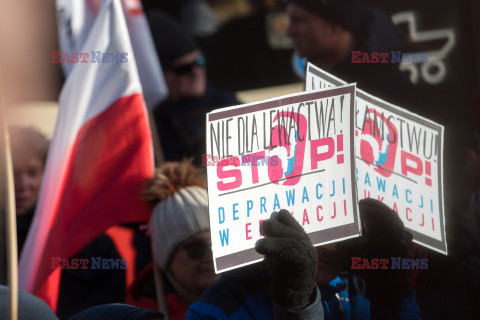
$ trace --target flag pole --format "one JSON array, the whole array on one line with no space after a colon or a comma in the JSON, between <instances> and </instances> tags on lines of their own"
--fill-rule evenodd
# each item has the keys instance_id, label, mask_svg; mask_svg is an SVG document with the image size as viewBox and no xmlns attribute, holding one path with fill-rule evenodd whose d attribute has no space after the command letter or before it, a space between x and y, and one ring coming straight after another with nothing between
<instances>
[{"instance_id":1,"label":"flag pole","mask_svg":"<svg viewBox=\"0 0 480 320\"><path fill-rule=\"evenodd\" d=\"M150 124L154 154L155 164L156 167L160 167L161 165L165 163L164 153L163 155L162 147L157 128L154 116L152 110L148 110L148 116Z\"/></svg>"},{"instance_id":2,"label":"flag pole","mask_svg":"<svg viewBox=\"0 0 480 320\"><path fill-rule=\"evenodd\" d=\"M153 269L155 289L157 305L158 310L164 314L168 319L169 315L168 308L164 291L164 284L163 273L160 269L155 260L155 258L153 258ZM152 141L154 149L155 159L155 166L159 167L166 162L164 157L157 129L152 110L148 110L150 125L152 136ZM152 256L155 257L154 246L151 244ZM151 241L154 240L150 237Z\"/></svg>"},{"instance_id":3,"label":"flag pole","mask_svg":"<svg viewBox=\"0 0 480 320\"><path fill-rule=\"evenodd\" d=\"M2 158L0 161L3 165L2 171L6 182L5 195L5 206L7 246L7 275L8 297L8 319L13 320L17 320L18 316L18 264L16 224L15 197L14 192L13 169L10 144L10 139L7 128L5 107L3 97L3 83L2 74L0 68L0 128L3 147L2 153Z\"/></svg>"}]
</instances>

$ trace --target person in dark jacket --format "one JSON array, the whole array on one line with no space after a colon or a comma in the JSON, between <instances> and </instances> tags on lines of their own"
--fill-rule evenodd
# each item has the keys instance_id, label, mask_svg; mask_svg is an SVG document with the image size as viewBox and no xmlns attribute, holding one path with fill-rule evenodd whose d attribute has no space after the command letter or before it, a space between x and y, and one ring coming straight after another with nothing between
<instances>
[{"instance_id":1,"label":"person in dark jacket","mask_svg":"<svg viewBox=\"0 0 480 320\"><path fill-rule=\"evenodd\" d=\"M83 259L87 259L90 263L87 269L66 269L62 270L57 311L59 318L64 319L90 307L107 303L124 302L126 291L126 286L125 269L129 268L127 260L123 266L119 263L118 267L113 267L106 269L101 268L97 269L93 267L93 259L113 259L113 261L121 261L121 258L111 238L104 233L90 243L72 258Z\"/></svg>"},{"instance_id":2,"label":"person in dark jacket","mask_svg":"<svg viewBox=\"0 0 480 320\"><path fill-rule=\"evenodd\" d=\"M205 133L206 113L218 108L240 104L233 93L208 86L206 74L205 59L198 45L190 33L183 28L177 21L170 16L159 11L151 11L147 15L156 49L161 63L169 93L167 100L156 107L154 111L154 117L165 161L180 161L185 158L193 157L195 165L199 166L202 162L202 156L205 152Z\"/></svg>"},{"instance_id":3,"label":"person in dark jacket","mask_svg":"<svg viewBox=\"0 0 480 320\"><path fill-rule=\"evenodd\" d=\"M361 200L359 204L363 227L363 236L357 240L331 244L314 248L304 230L288 211L282 210L263 222L261 226L262 233L265 237L259 240L254 248L266 257L261 263L226 273L222 278L209 288L204 293L189 309L185 319L420 319L420 313L413 290L408 279L408 270L360 270L361 278L341 271L347 254L368 258L407 257L412 236L405 228L397 213L376 199Z\"/></svg>"},{"instance_id":4,"label":"person in dark jacket","mask_svg":"<svg viewBox=\"0 0 480 320\"><path fill-rule=\"evenodd\" d=\"M392 51L408 52L408 44L403 37L400 31L386 14L375 8L360 5L358 0L288 0L287 13L290 18L290 23L287 29L287 34L291 37L295 50L300 57L304 58L340 78L350 83L357 82L358 88L392 103L421 114L425 112L423 99L406 75L399 70L399 63L391 63ZM370 58L372 53L387 53L389 57L387 63L382 63L378 58L376 63L369 63L371 59L358 63L354 52L366 53Z\"/></svg>"},{"instance_id":5,"label":"person in dark jacket","mask_svg":"<svg viewBox=\"0 0 480 320\"><path fill-rule=\"evenodd\" d=\"M448 256L433 251L415 244L410 249L412 258L428 258L428 269L414 270L410 276L415 289L423 320L436 319L440 320L447 319L463 319L468 320L478 319L480 312L480 234L477 218L471 213L463 212L452 206L446 210L446 235L448 251Z\"/></svg>"}]
</instances>

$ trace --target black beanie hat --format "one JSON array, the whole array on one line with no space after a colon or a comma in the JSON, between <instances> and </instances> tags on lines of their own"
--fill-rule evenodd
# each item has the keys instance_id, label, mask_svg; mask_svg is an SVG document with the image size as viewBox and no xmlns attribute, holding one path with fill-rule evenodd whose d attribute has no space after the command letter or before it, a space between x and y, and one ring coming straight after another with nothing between
<instances>
[{"instance_id":1,"label":"black beanie hat","mask_svg":"<svg viewBox=\"0 0 480 320\"><path fill-rule=\"evenodd\" d=\"M287 0L287 3L293 3L302 7L324 19L332 23L337 24L350 31L354 32L356 31L359 19L359 0Z\"/></svg>"},{"instance_id":2,"label":"black beanie hat","mask_svg":"<svg viewBox=\"0 0 480 320\"><path fill-rule=\"evenodd\" d=\"M170 67L173 61L183 56L199 49L198 45L191 34L178 22L171 16L159 10L153 10L147 13L147 18L151 31L154 44L162 66L165 69Z\"/></svg>"},{"instance_id":3,"label":"black beanie hat","mask_svg":"<svg viewBox=\"0 0 480 320\"><path fill-rule=\"evenodd\" d=\"M161 319L168 320L163 313L156 311L149 310L125 304L117 303L110 303L108 304L99 305L83 310L69 319L70 320L136 320L150 319L152 318L157 319Z\"/></svg>"}]
</instances>

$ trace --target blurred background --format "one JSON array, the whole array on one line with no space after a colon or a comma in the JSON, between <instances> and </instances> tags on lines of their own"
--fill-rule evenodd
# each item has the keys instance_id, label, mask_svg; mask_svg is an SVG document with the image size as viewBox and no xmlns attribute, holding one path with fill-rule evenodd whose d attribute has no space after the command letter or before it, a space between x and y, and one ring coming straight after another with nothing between
<instances>
[{"instance_id":1,"label":"blurred background","mask_svg":"<svg viewBox=\"0 0 480 320\"><path fill-rule=\"evenodd\" d=\"M400 28L416 52L428 52L431 63L400 65L401 70L409 75L411 80L421 90L427 105L428 117L445 126L445 167L456 167L455 174L449 174L445 179L447 200L464 203L470 193L458 188L467 184L465 167L467 149L475 144L471 113L473 109L474 94L480 83L480 1L476 0L452 1L425 0L421 1L363 0L363 4L376 6L385 11ZM182 0L174 1L142 0L144 10L161 9L172 14L194 34L205 54L208 81L214 86L235 92L239 101L248 102L303 90L303 82L294 55L291 42L284 32L288 22L283 1L273 0ZM8 110L8 120L14 124L22 123L37 124L46 135L51 136L55 121L56 103L64 80L60 68L60 64L51 63L51 51L59 50L56 26L55 4L54 0L16 0L3 3L0 13L0 60L3 83L3 100Z\"/></svg>"}]
</instances>

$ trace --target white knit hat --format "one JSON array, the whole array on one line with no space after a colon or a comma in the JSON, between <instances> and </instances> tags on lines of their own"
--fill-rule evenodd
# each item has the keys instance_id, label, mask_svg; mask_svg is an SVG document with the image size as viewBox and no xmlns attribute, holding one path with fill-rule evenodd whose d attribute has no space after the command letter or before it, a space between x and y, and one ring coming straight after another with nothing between
<instances>
[{"instance_id":1,"label":"white knit hat","mask_svg":"<svg viewBox=\"0 0 480 320\"><path fill-rule=\"evenodd\" d=\"M197 186L190 186L181 189L167 197L155 206L152 213L149 226L152 239L152 243L155 261L164 270L165 270L173 251L179 243L200 232L209 230L208 197L207 190Z\"/></svg>"}]
</instances>

